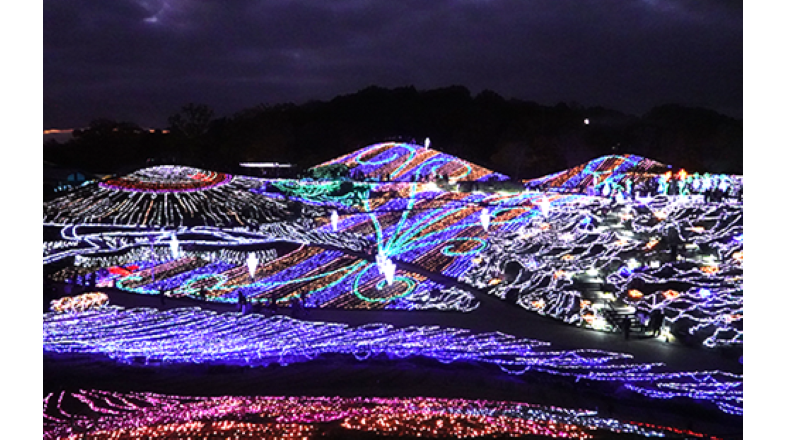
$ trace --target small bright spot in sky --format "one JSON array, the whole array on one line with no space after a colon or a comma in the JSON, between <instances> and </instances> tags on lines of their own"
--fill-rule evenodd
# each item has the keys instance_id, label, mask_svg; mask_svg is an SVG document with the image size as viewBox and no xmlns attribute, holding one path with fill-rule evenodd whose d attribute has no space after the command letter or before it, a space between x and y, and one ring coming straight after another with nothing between
<instances>
[{"instance_id":1,"label":"small bright spot in sky","mask_svg":"<svg viewBox=\"0 0 786 440\"><path fill-rule=\"evenodd\" d=\"M589 125L590 122L589 119L584 119L584 123L585 125Z\"/></svg>"}]
</instances>

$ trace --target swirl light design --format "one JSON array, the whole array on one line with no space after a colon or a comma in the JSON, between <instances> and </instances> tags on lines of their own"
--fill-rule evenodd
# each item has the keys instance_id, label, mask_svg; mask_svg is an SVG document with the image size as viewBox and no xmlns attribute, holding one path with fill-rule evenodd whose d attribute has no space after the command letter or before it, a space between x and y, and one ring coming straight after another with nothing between
<instances>
[{"instance_id":1,"label":"swirl light design","mask_svg":"<svg viewBox=\"0 0 786 440\"><path fill-rule=\"evenodd\" d=\"M302 247L297 250L259 266L253 279L244 263L210 262L194 257L187 257L158 264L117 279L115 287L140 294L158 294L165 291L170 296L186 296L220 302L236 303L240 292L248 299L265 305L274 300L280 305L288 306L293 298L300 297L307 307L352 308L425 309L470 311L479 305L469 293L434 282L421 275L400 270L392 287L383 284L384 279L369 262L334 251L323 250L313 247Z\"/></svg>"}]
</instances>

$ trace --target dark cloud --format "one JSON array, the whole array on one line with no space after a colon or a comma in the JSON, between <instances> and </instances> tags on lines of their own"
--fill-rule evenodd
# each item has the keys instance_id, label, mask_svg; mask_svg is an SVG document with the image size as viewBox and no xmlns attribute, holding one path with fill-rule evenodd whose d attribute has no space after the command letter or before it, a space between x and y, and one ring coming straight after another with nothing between
<instances>
[{"instance_id":1,"label":"dark cloud","mask_svg":"<svg viewBox=\"0 0 786 440\"><path fill-rule=\"evenodd\" d=\"M389 87L412 85L420 89L462 84L474 92L492 88L502 95L549 104L570 100L586 105L603 105L638 114L666 101L708 107L736 116L742 116L742 6L738 1L628 0L415 0L396 2L353 0L311 1L299 0L112 0L44 0L44 128L86 125L92 118L105 117L135 121L143 125L163 126L167 116L189 101L210 104L220 116L262 103L301 102L353 92L370 85Z\"/></svg>"}]
</instances>

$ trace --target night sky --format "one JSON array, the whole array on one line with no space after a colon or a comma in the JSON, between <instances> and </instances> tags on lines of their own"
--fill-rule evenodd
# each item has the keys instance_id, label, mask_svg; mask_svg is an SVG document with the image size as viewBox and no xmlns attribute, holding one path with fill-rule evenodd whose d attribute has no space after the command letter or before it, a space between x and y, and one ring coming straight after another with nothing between
<instances>
[{"instance_id":1,"label":"night sky","mask_svg":"<svg viewBox=\"0 0 786 440\"><path fill-rule=\"evenodd\" d=\"M391 88L411 85L420 90L463 84L474 94L488 88L505 97L552 105L562 102L605 107L639 115L656 105L671 103L707 108L742 119L743 97L743 12L741 0L423 0L402 1L313 0L43 0L43 129L83 127L97 117L134 122L144 127L164 128L168 117L189 102L210 105L218 117L261 104L326 100L373 85Z\"/></svg>"}]
</instances>

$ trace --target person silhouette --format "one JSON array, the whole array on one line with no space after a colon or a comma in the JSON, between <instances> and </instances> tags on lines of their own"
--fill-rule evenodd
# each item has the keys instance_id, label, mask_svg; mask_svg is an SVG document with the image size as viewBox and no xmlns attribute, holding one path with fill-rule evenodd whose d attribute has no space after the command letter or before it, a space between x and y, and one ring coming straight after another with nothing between
<instances>
[{"instance_id":1,"label":"person silhouette","mask_svg":"<svg viewBox=\"0 0 786 440\"><path fill-rule=\"evenodd\" d=\"M630 319L631 318L627 316L623 318L622 327L623 334L625 339L627 340L629 339L631 323Z\"/></svg>"}]
</instances>

